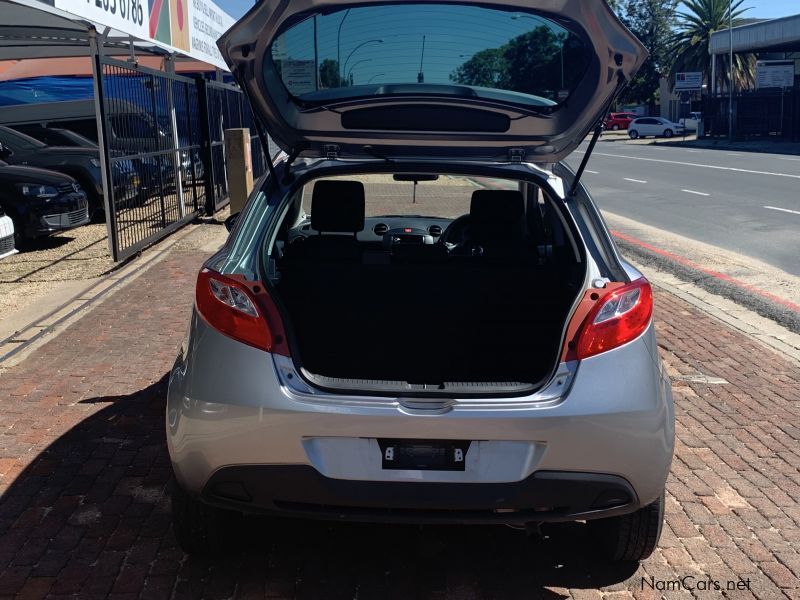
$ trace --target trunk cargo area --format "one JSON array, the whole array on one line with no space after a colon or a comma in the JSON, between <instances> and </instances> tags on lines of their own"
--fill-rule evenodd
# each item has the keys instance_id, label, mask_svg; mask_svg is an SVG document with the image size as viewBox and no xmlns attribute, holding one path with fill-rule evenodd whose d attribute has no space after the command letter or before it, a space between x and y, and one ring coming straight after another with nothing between
<instances>
[{"instance_id":1,"label":"trunk cargo area","mask_svg":"<svg viewBox=\"0 0 800 600\"><path fill-rule=\"evenodd\" d=\"M563 328L583 277L583 265L541 265L525 260L491 260L478 257L445 255L435 260L396 259L384 264L304 258L280 263L281 281L276 288L294 336L293 355L301 367L312 374L333 378L435 385L451 383L537 383L547 376L559 358Z\"/></svg>"}]
</instances>

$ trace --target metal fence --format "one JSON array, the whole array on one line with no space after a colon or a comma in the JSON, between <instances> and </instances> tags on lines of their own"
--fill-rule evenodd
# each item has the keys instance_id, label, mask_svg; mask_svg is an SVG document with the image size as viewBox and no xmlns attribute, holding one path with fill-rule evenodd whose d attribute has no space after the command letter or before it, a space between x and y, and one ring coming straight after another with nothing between
<instances>
[{"instance_id":1,"label":"metal fence","mask_svg":"<svg viewBox=\"0 0 800 600\"><path fill-rule=\"evenodd\" d=\"M228 84L172 74L105 57L98 57L96 67L100 77L97 102L102 131L98 132L106 161L105 185L109 209L106 214L111 251L115 261L123 260L187 223L202 213L212 214L229 203L224 141L224 130L231 128L250 128L254 179L266 170L265 159L248 104L240 89Z\"/></svg>"},{"instance_id":2,"label":"metal fence","mask_svg":"<svg viewBox=\"0 0 800 600\"><path fill-rule=\"evenodd\" d=\"M232 128L246 128L250 130L253 173L254 178L260 177L266 170L266 160L255 127L254 119L248 102L240 89L234 86L214 81L201 80L199 90L201 102L205 102L200 114L204 121L201 126L203 132L207 132L206 145L204 152L206 160L211 167L206 183L206 213L212 214L226 205L229 201L227 184L224 139L224 130Z\"/></svg>"},{"instance_id":3,"label":"metal fence","mask_svg":"<svg viewBox=\"0 0 800 600\"><path fill-rule=\"evenodd\" d=\"M749 92L733 96L734 123L733 128L733 136L740 139L769 137L792 141L800 141L800 90L786 92L774 91L765 91ZM730 102L728 97L706 96L703 100L703 112L706 134L716 138L730 136L729 125Z\"/></svg>"}]
</instances>

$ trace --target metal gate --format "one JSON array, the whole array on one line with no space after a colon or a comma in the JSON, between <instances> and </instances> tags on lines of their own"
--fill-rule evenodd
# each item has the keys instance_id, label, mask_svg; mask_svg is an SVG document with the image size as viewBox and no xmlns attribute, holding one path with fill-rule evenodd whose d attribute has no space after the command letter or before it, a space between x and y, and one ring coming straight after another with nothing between
<instances>
[{"instance_id":1,"label":"metal gate","mask_svg":"<svg viewBox=\"0 0 800 600\"><path fill-rule=\"evenodd\" d=\"M206 169L201 156L202 141L199 134L199 100L196 80L104 57L96 57L99 91L97 102L102 128L98 133L105 158L106 217L111 250L115 261L123 260L190 221L204 208L206 191L203 183Z\"/></svg>"},{"instance_id":2,"label":"metal gate","mask_svg":"<svg viewBox=\"0 0 800 600\"><path fill-rule=\"evenodd\" d=\"M788 141L800 141L800 90L785 92L760 90L733 95L734 124L734 136L743 139L763 137ZM707 135L714 137L729 136L729 120L730 102L728 97L706 96L703 101L703 113Z\"/></svg>"},{"instance_id":3,"label":"metal gate","mask_svg":"<svg viewBox=\"0 0 800 600\"><path fill-rule=\"evenodd\" d=\"M244 95L238 87L200 78L194 79L148 68L102 56L95 56L97 86L98 142L104 154L107 223L110 248L114 261L124 260L187 223L202 213L213 214L229 202L223 131L230 128L249 128L254 179L266 171L266 160L254 126L253 117Z\"/></svg>"}]
</instances>

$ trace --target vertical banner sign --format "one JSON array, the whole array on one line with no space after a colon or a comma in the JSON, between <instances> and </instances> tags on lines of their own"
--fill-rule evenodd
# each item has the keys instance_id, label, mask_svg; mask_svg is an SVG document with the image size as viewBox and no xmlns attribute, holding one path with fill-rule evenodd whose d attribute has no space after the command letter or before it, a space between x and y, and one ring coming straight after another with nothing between
<instances>
[{"instance_id":1,"label":"vertical banner sign","mask_svg":"<svg viewBox=\"0 0 800 600\"><path fill-rule=\"evenodd\" d=\"M216 46L217 39L236 21L211 0L54 0L54 7L76 16L130 35L143 41L150 41L169 50L175 51L221 68L227 68Z\"/></svg>"}]
</instances>

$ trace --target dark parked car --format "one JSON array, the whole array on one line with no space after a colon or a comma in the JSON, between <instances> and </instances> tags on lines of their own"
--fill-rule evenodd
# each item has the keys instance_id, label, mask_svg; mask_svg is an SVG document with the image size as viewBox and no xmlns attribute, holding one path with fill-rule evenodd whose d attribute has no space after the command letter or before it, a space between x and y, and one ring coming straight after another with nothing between
<instances>
[{"instance_id":1,"label":"dark parked car","mask_svg":"<svg viewBox=\"0 0 800 600\"><path fill-rule=\"evenodd\" d=\"M15 245L19 248L21 240L41 237L80 226L89 222L89 214L87 196L77 182L71 177L62 173L24 166L12 166L0 160L0 209L10 217L14 224Z\"/></svg>"},{"instance_id":2,"label":"dark parked car","mask_svg":"<svg viewBox=\"0 0 800 600\"><path fill-rule=\"evenodd\" d=\"M115 161L115 169L135 169L139 176L140 181L139 192L139 199L145 201L158 187L161 181L167 189L175 181L175 172L171 161L162 156L148 156L144 158L130 159L121 162ZM54 126L31 123L20 125L14 125L13 129L51 146L71 146L99 149L96 141L72 130ZM204 166L198 154L194 152L190 161L188 151L182 151L182 170L184 181L191 181L191 173L194 172L194 180L201 180L204 175ZM125 149L117 149L111 151L112 156L121 157L134 152L131 148ZM185 146L191 145L187 139L182 139L180 145Z\"/></svg>"},{"instance_id":3,"label":"dark parked car","mask_svg":"<svg viewBox=\"0 0 800 600\"><path fill-rule=\"evenodd\" d=\"M30 136L49 146L94 148L99 151L99 146L95 141L73 131L67 129L55 127L50 127L39 124L27 124L12 127L23 134Z\"/></svg>"},{"instance_id":4,"label":"dark parked car","mask_svg":"<svg viewBox=\"0 0 800 600\"><path fill-rule=\"evenodd\" d=\"M0 159L5 160L12 164L39 167L61 172L74 178L86 192L89 200L90 216L102 214L104 206L102 181L99 152L98 148L81 147L49 146L38 140L8 127L0 126L0 143L4 147L0 151ZM140 177L127 161L115 164L114 180L115 184L115 202L122 203L139 197Z\"/></svg>"}]
</instances>

